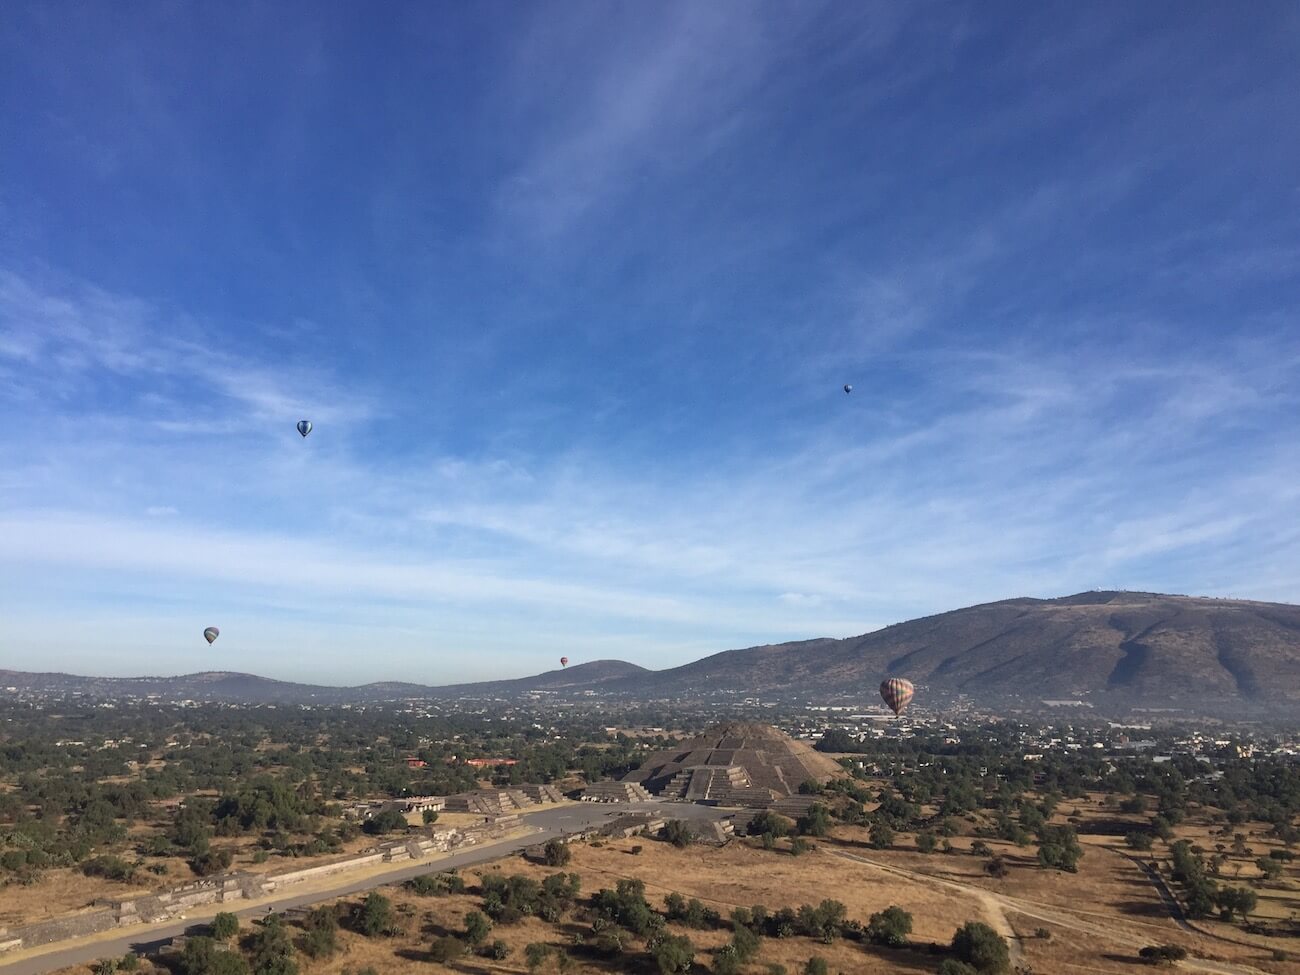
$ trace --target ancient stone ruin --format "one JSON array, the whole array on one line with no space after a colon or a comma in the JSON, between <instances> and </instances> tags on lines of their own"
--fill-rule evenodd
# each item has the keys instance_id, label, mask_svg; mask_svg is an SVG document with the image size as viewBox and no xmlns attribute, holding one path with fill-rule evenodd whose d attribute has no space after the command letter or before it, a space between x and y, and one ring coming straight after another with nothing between
<instances>
[{"instance_id":1,"label":"ancient stone ruin","mask_svg":"<svg viewBox=\"0 0 1300 975\"><path fill-rule=\"evenodd\" d=\"M800 785L808 781L822 784L844 771L831 759L769 725L753 723L730 723L717 726L677 747L653 754L639 769L624 776L621 784L636 783L658 797L754 808L767 808L779 803L787 805L796 800Z\"/></svg>"}]
</instances>

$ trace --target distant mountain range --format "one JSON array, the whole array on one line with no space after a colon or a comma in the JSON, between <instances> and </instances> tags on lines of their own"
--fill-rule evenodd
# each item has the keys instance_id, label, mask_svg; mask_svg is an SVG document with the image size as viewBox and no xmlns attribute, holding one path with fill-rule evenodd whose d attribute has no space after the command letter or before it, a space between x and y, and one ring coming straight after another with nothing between
<instances>
[{"instance_id":1,"label":"distant mountain range","mask_svg":"<svg viewBox=\"0 0 1300 975\"><path fill-rule=\"evenodd\" d=\"M526 678L437 687L391 682L348 688L303 685L224 671L163 678L96 678L0 671L0 687L103 697L157 695L165 699L220 700L254 703L340 703L418 698L507 697L530 693L619 695L635 699L679 699L726 695L873 697L877 683L886 675L905 676L918 685L917 704L962 696L994 704L1075 698L1102 707L1173 707L1201 713L1269 712L1300 717L1300 605L1128 592L1089 592L1055 599L1018 598L974 606L891 626L866 635L842 639L819 639L725 651L680 667L655 672L618 660L598 660Z\"/></svg>"}]
</instances>

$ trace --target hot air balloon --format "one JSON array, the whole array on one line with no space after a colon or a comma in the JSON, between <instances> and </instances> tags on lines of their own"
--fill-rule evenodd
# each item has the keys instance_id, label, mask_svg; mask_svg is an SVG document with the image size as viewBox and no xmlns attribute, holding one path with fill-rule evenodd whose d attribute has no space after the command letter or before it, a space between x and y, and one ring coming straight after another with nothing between
<instances>
[{"instance_id":1,"label":"hot air balloon","mask_svg":"<svg viewBox=\"0 0 1300 975\"><path fill-rule=\"evenodd\" d=\"M850 394L853 388L851 384L844 384L843 389L846 394Z\"/></svg>"},{"instance_id":2,"label":"hot air balloon","mask_svg":"<svg viewBox=\"0 0 1300 975\"><path fill-rule=\"evenodd\" d=\"M306 437L312 430L313 426L311 421L305 419L297 422L296 428L302 437Z\"/></svg>"},{"instance_id":3,"label":"hot air balloon","mask_svg":"<svg viewBox=\"0 0 1300 975\"><path fill-rule=\"evenodd\" d=\"M208 627L203 631L203 635L209 644L212 645L219 635L219 629L216 627Z\"/></svg>"},{"instance_id":4,"label":"hot air balloon","mask_svg":"<svg viewBox=\"0 0 1300 975\"><path fill-rule=\"evenodd\" d=\"M570 659L566 656L560 658L560 662L562 667L566 667Z\"/></svg>"},{"instance_id":5,"label":"hot air balloon","mask_svg":"<svg viewBox=\"0 0 1300 975\"><path fill-rule=\"evenodd\" d=\"M914 688L911 682L905 679L895 677L884 680L880 686L880 694L885 703L892 709L896 716L900 715L902 711L914 697Z\"/></svg>"}]
</instances>

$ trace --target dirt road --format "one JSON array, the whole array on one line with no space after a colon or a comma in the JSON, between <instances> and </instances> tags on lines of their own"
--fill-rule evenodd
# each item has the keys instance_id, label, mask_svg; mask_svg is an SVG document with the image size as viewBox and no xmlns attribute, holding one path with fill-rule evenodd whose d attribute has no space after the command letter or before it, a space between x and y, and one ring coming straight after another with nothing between
<instances>
[{"instance_id":1,"label":"dirt road","mask_svg":"<svg viewBox=\"0 0 1300 975\"><path fill-rule=\"evenodd\" d=\"M1043 921L1114 944L1137 950L1153 941L1149 936L1138 935L1115 923L1115 918L1090 912L1046 905L999 893L974 885L884 863L841 850L823 848L827 853L867 865L881 872L904 878L917 884L957 891L976 901L994 929L1007 938L1014 965L1021 965L1023 956L1018 936L1006 916L1008 911L1031 919ZM1179 965L1185 969L1211 972L1217 975L1265 975L1261 970L1245 965L1210 961L1204 959L1188 958Z\"/></svg>"}]
</instances>

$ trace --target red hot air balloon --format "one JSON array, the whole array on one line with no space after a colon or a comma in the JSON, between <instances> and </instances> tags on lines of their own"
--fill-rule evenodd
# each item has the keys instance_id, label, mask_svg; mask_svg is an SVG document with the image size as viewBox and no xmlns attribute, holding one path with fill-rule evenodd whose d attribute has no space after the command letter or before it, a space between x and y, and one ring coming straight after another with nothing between
<instances>
[{"instance_id":1,"label":"red hot air balloon","mask_svg":"<svg viewBox=\"0 0 1300 975\"><path fill-rule=\"evenodd\" d=\"M560 658L560 662L562 667L566 667L570 659L566 656Z\"/></svg>"},{"instance_id":2,"label":"red hot air balloon","mask_svg":"<svg viewBox=\"0 0 1300 975\"><path fill-rule=\"evenodd\" d=\"M897 717L913 698L914 694L914 688L911 682L902 678L888 678L880 684L880 695Z\"/></svg>"}]
</instances>

